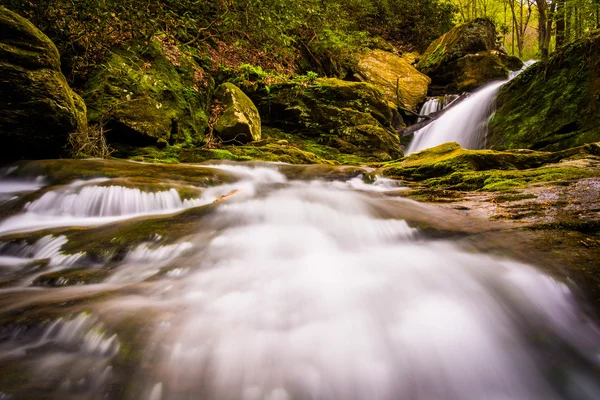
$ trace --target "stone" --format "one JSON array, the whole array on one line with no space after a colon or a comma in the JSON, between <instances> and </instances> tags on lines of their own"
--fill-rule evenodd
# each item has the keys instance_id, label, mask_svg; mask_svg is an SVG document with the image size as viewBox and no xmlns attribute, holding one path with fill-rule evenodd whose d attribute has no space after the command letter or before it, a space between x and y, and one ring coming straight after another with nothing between
<instances>
[{"instance_id":1,"label":"stone","mask_svg":"<svg viewBox=\"0 0 600 400\"><path fill-rule=\"evenodd\" d=\"M497 109L490 123L490 136L488 142L493 149L508 149L523 148L550 151L558 150L600 141L600 33L590 36L569 44L558 50L547 60L536 63L500 89L496 99Z\"/></svg>"},{"instance_id":2,"label":"stone","mask_svg":"<svg viewBox=\"0 0 600 400\"><path fill-rule=\"evenodd\" d=\"M57 49L50 39L26 19L3 7L0 8L0 138L2 142L0 155L3 162L21 159L57 158L62 155L70 133L86 129L86 107L82 99L69 86L60 69L60 57Z\"/></svg>"},{"instance_id":3,"label":"stone","mask_svg":"<svg viewBox=\"0 0 600 400\"><path fill-rule=\"evenodd\" d=\"M520 69L523 65L522 61L515 57L509 55L496 43L496 30L494 24L489 20L480 18L468 23L459 25L431 43L416 67L423 73L427 74L432 80L429 93L433 95L471 91L493 80L507 79L510 71Z\"/></svg>"},{"instance_id":4,"label":"stone","mask_svg":"<svg viewBox=\"0 0 600 400\"><path fill-rule=\"evenodd\" d=\"M146 43L132 42L112 50L103 63L91 75L85 86L84 98L88 105L89 122L100 124L107 128L107 138L110 143L120 143L141 146L167 143L191 147L202 145L208 124L208 109L214 87L214 80L198 66L193 57L189 53L192 49L180 49L162 36L155 36Z\"/></svg>"},{"instance_id":5,"label":"stone","mask_svg":"<svg viewBox=\"0 0 600 400\"><path fill-rule=\"evenodd\" d=\"M417 111L417 106L424 101L427 95L428 86L432 79L420 72L401 56L385 51L376 49L367 51L360 56L356 69L355 75L361 80L370 83L377 88L382 91L385 99L393 103L398 107L414 111Z\"/></svg>"},{"instance_id":6,"label":"stone","mask_svg":"<svg viewBox=\"0 0 600 400\"><path fill-rule=\"evenodd\" d=\"M261 119L258 111L252 100L237 87L231 83L225 83L218 87L215 93L215 99L219 100L224 106L224 111L214 127L214 131L221 140L225 143L243 144L252 141L257 141L261 139Z\"/></svg>"}]
</instances>

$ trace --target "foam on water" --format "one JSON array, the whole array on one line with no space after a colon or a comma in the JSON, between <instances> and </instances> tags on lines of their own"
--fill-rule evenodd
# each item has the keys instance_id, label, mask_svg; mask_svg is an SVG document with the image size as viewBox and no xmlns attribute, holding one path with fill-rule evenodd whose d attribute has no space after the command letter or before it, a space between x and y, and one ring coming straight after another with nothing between
<instances>
[{"instance_id":1,"label":"foam on water","mask_svg":"<svg viewBox=\"0 0 600 400\"><path fill-rule=\"evenodd\" d=\"M266 399L395 400L401 398L417 400L545 399L588 400L600 398L600 330L582 313L570 288L530 266L518 262L464 251L449 242L428 240L406 221L387 217L390 198L378 209L378 193L398 188L384 178L371 187L358 177L345 182L289 181L274 168L229 166L212 166L237 172L242 181L206 190L212 197L239 189L238 193L218 202L210 215L200 221L197 235L187 235L181 242L165 244L163 236L134 247L114 269L113 283L133 284L129 290L111 294L105 305L90 303L117 319L120 309L127 305L138 312L122 311L126 317L148 315L135 343L137 368L126 377L128 398L160 400L206 399L211 400ZM119 341L87 314L55 321L40 334L0 342L0 355L30 362L53 379L62 379L65 392L105 397L111 362L120 348ZM79 375L86 377L81 392L73 391Z\"/></svg>"},{"instance_id":2,"label":"foam on water","mask_svg":"<svg viewBox=\"0 0 600 400\"><path fill-rule=\"evenodd\" d=\"M112 368L109 363L119 353L120 344L116 335L109 334L102 323L95 316L85 313L49 321L43 329L14 328L12 332L2 332L4 337L0 345L0 361L16 360L26 354L35 359L35 363L31 363L31 372L48 381L55 381L59 388L59 393L55 393L53 398L68 398L66 392L74 392L86 398L101 398L98 394L99 390L106 384L111 376Z\"/></svg>"},{"instance_id":3,"label":"foam on water","mask_svg":"<svg viewBox=\"0 0 600 400\"><path fill-rule=\"evenodd\" d=\"M376 218L362 195L334 184L293 182L261 196L221 203L217 219L226 227L218 232L199 256L193 255L179 265L189 271L184 280L174 282L167 294L182 312L176 319L157 328L155 343L160 343L158 364L163 372L159 382L142 375L139 379L147 382L144 398L185 400L201 389L203 398L210 399L411 399L479 400L484 399L594 399L600 395L598 382L600 331L581 314L569 288L527 265L483 255L465 253L449 243L425 241L405 221ZM557 373L566 378L558 382L555 377ZM538 342L531 342L534 337L546 338Z\"/></svg>"}]
</instances>

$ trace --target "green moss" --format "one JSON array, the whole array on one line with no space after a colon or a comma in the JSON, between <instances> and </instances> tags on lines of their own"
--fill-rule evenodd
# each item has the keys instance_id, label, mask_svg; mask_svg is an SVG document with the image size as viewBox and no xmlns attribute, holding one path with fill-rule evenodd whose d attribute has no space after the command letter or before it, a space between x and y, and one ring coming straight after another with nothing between
<instances>
[{"instance_id":1,"label":"green moss","mask_svg":"<svg viewBox=\"0 0 600 400\"><path fill-rule=\"evenodd\" d=\"M538 62L507 84L502 87L497 96L497 109L490 123L491 136L490 141L491 147L495 149L506 149L523 148L553 151L581 145L587 143L600 141L600 115L598 99L600 98L600 34L596 34L577 41L558 50L546 61Z\"/></svg>"},{"instance_id":2,"label":"green moss","mask_svg":"<svg viewBox=\"0 0 600 400\"><path fill-rule=\"evenodd\" d=\"M143 143L154 143L158 138L187 146L203 144L205 131L208 124L207 112L211 93L214 83L186 52L170 45L160 37L153 37L147 43L133 42L128 45L114 50L105 61L92 75L86 84L84 97L89 107L89 118L91 122L105 124L110 130L107 135L111 141L136 144Z\"/></svg>"},{"instance_id":3,"label":"green moss","mask_svg":"<svg viewBox=\"0 0 600 400\"><path fill-rule=\"evenodd\" d=\"M25 176L36 177L44 174L53 184L68 183L76 179L88 179L101 177L116 178L154 178L159 177L164 180L178 181L194 184L200 186L211 186L233 181L237 179L225 172L198 166L176 165L147 164L125 161L92 159L94 160L44 160L28 162L17 164L17 168L11 176Z\"/></svg>"},{"instance_id":4,"label":"green moss","mask_svg":"<svg viewBox=\"0 0 600 400\"><path fill-rule=\"evenodd\" d=\"M230 83L224 83L215 91L215 96L223 105L225 109L214 127L214 132L226 143L242 144L247 142L260 140L261 136L261 119L258 110L249 98L236 86Z\"/></svg>"},{"instance_id":5,"label":"green moss","mask_svg":"<svg viewBox=\"0 0 600 400\"><path fill-rule=\"evenodd\" d=\"M518 58L509 56L505 52L500 50L496 42L496 30L494 24L488 19L477 19L470 22L456 26L444 35L434 41L427 49L417 66L419 70L432 78L432 87L435 92L449 93L475 89L490 81L497 79L506 79L510 70L518 70L523 64Z\"/></svg>"},{"instance_id":6,"label":"green moss","mask_svg":"<svg viewBox=\"0 0 600 400\"><path fill-rule=\"evenodd\" d=\"M0 158L5 162L17 159L56 158L63 154L69 133L86 129L86 108L81 98L72 91L61 71L58 51L50 39L28 21L5 8L0 6L0 30L2 34L0 41L0 101L0 136L4 142L0 149Z\"/></svg>"},{"instance_id":7,"label":"green moss","mask_svg":"<svg viewBox=\"0 0 600 400\"><path fill-rule=\"evenodd\" d=\"M410 155L397 162L387 163L373 173L394 178L422 182L432 188L462 190L506 191L536 183L553 182L561 182L600 175L599 171L586 168L585 163L577 162L555 164L562 160L586 157L597 153L598 145L594 144L557 152L513 151L471 150L462 149L457 143L447 143L442 145Z\"/></svg>"},{"instance_id":8,"label":"green moss","mask_svg":"<svg viewBox=\"0 0 600 400\"><path fill-rule=\"evenodd\" d=\"M541 183L558 183L578 179L600 176L600 172L596 171L589 171L582 168L546 167L532 169L504 171L500 170L456 172L444 177L430 179L426 181L426 184L437 187L443 187L454 190L508 191L534 184Z\"/></svg>"}]
</instances>

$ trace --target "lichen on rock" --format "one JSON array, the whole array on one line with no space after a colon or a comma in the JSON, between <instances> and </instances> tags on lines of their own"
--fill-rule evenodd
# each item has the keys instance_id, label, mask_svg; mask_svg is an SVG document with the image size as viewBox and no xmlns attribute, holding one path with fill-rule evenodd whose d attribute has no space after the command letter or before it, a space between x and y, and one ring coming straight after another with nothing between
<instances>
[{"instance_id":1,"label":"lichen on rock","mask_svg":"<svg viewBox=\"0 0 600 400\"><path fill-rule=\"evenodd\" d=\"M393 103L398 107L416 111L417 106L426 98L429 83L432 82L430 78L420 72L401 56L385 51L376 49L367 51L360 56L356 69L355 75L361 80L370 83L382 91L385 99Z\"/></svg>"},{"instance_id":2,"label":"lichen on rock","mask_svg":"<svg viewBox=\"0 0 600 400\"><path fill-rule=\"evenodd\" d=\"M236 143L241 144L259 140L261 139L261 119L258 110L252 101L236 86L231 83L225 83L218 87L215 93L215 99L221 102L224 107L224 111L214 127L214 131L221 139L225 143Z\"/></svg>"}]
</instances>

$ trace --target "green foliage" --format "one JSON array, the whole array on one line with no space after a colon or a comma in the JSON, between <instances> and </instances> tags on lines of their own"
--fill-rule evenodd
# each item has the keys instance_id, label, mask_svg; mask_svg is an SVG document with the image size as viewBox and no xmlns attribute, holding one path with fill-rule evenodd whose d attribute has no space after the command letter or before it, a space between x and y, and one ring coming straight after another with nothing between
<instances>
[{"instance_id":1,"label":"green foliage","mask_svg":"<svg viewBox=\"0 0 600 400\"><path fill-rule=\"evenodd\" d=\"M5 5L28 18L55 41L63 57L63 70L71 82L84 81L87 75L111 48L133 39L147 40L158 32L198 50L197 60L202 66L215 67L222 62L229 66L260 65L266 69L290 72L316 71L320 75L342 75L353 62L357 51L370 44L369 33L400 44L404 43L421 48L451 27L454 7L443 0L284 0L105 0L49 0L42 2L31 0L2 0ZM261 76L265 72L248 68L247 72Z\"/></svg>"}]
</instances>

